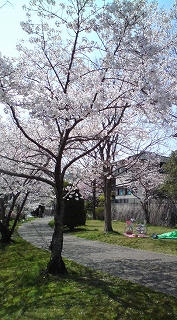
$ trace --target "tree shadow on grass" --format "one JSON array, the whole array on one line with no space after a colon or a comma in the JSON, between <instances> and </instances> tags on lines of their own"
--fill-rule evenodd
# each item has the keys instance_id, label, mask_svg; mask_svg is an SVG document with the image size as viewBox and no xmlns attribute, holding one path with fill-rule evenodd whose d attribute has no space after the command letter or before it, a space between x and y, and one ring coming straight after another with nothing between
<instances>
[{"instance_id":1,"label":"tree shadow on grass","mask_svg":"<svg viewBox=\"0 0 177 320\"><path fill-rule=\"evenodd\" d=\"M11 245L16 243L16 241L12 239L10 241L6 242L1 241L1 238L0 240L0 251L5 251L7 247Z\"/></svg>"},{"instance_id":2,"label":"tree shadow on grass","mask_svg":"<svg viewBox=\"0 0 177 320\"><path fill-rule=\"evenodd\" d=\"M73 228L75 229L71 231L69 228L65 228L63 232L67 234L72 234L80 232L88 232L93 230L89 230L85 228L81 228L77 227L79 228ZM98 229L95 229L94 231L98 231Z\"/></svg>"},{"instance_id":3,"label":"tree shadow on grass","mask_svg":"<svg viewBox=\"0 0 177 320\"><path fill-rule=\"evenodd\" d=\"M120 232L112 230L113 231L103 231L104 234L111 235L122 235Z\"/></svg>"},{"instance_id":4,"label":"tree shadow on grass","mask_svg":"<svg viewBox=\"0 0 177 320\"><path fill-rule=\"evenodd\" d=\"M103 234L110 235L123 235L120 232L116 231L112 230L114 231L109 231L109 232L102 230L104 231L101 231L97 228L93 229L92 227L91 229L85 228L80 228L78 227L71 231L70 229L66 228L64 229L64 233L66 233L67 235L67 233L72 235L72 234L85 232L89 233L90 232L99 232Z\"/></svg>"},{"instance_id":5,"label":"tree shadow on grass","mask_svg":"<svg viewBox=\"0 0 177 320\"><path fill-rule=\"evenodd\" d=\"M2 319L7 319L7 315L11 319L32 319L36 320L41 319L45 320L50 319L71 320L80 319L91 319L95 320L102 319L126 320L131 319L146 320L163 320L174 319L176 315L177 309L175 309L177 299L173 297L169 297L163 294L155 292L152 290L143 286L113 277L101 272L93 271L92 269L84 267L72 261L65 260L69 274L63 276L55 277L44 272L38 273L31 270L18 276L16 280L15 286L12 290L16 292L9 300L9 304L2 307L0 314ZM4 296L5 302L8 295Z\"/></svg>"},{"instance_id":6,"label":"tree shadow on grass","mask_svg":"<svg viewBox=\"0 0 177 320\"><path fill-rule=\"evenodd\" d=\"M117 316L115 319L128 319L128 317L124 317L127 310L129 315L131 319L140 319L154 319L152 320L158 319L165 320L171 317L177 317L177 305L176 307L177 300L175 297L169 296L169 297L164 294L153 290L144 286L114 277L104 273L98 272L88 268L81 271L79 275L72 271L72 264L71 269L69 273L68 278L74 279L85 286L89 287L90 292L93 296L95 289L95 295L98 289L105 297L105 295L117 304L116 310Z\"/></svg>"},{"instance_id":7,"label":"tree shadow on grass","mask_svg":"<svg viewBox=\"0 0 177 320\"><path fill-rule=\"evenodd\" d=\"M1 238L0 241L0 251L5 251L7 246L10 244L8 243L1 242Z\"/></svg>"}]
</instances>

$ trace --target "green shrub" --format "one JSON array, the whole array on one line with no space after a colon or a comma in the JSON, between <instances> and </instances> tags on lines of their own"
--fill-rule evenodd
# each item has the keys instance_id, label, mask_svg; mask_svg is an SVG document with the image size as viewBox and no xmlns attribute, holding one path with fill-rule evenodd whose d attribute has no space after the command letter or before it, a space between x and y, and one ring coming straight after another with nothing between
<instances>
[{"instance_id":1,"label":"green shrub","mask_svg":"<svg viewBox=\"0 0 177 320\"><path fill-rule=\"evenodd\" d=\"M96 214L96 218L99 220L104 220L104 207L97 207L95 211Z\"/></svg>"},{"instance_id":2,"label":"green shrub","mask_svg":"<svg viewBox=\"0 0 177 320\"><path fill-rule=\"evenodd\" d=\"M105 199L103 194L101 194L98 199L98 207L104 207L104 205Z\"/></svg>"},{"instance_id":3,"label":"green shrub","mask_svg":"<svg viewBox=\"0 0 177 320\"><path fill-rule=\"evenodd\" d=\"M67 226L71 231L75 229L73 228L83 225L85 225L86 219L86 212L84 208L84 200L81 196L80 192L77 189L72 192L64 201L64 226Z\"/></svg>"},{"instance_id":4,"label":"green shrub","mask_svg":"<svg viewBox=\"0 0 177 320\"><path fill-rule=\"evenodd\" d=\"M86 210L86 215L87 219L91 219L93 216L93 203L92 199L88 199L88 200L84 202L85 212Z\"/></svg>"}]
</instances>

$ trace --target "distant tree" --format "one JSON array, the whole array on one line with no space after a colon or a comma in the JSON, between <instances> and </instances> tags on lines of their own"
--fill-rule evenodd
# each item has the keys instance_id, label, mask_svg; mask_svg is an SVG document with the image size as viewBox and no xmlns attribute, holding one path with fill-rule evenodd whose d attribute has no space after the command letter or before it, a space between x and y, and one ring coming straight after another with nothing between
<instances>
[{"instance_id":1,"label":"distant tree","mask_svg":"<svg viewBox=\"0 0 177 320\"><path fill-rule=\"evenodd\" d=\"M99 147L99 153L102 164L102 175L101 175L103 183L104 201L104 212L105 210L104 216L104 220L105 224L104 227L104 231L107 232L113 231L112 224L111 207L111 203L112 183L112 176L115 158L116 148L117 143L118 139L118 135L114 135L116 136L109 137L102 142Z\"/></svg>"},{"instance_id":2,"label":"distant tree","mask_svg":"<svg viewBox=\"0 0 177 320\"><path fill-rule=\"evenodd\" d=\"M177 200L177 150L172 152L167 162L163 165L163 169L165 173L165 180L163 184L160 189L164 194L165 195L174 200Z\"/></svg>"},{"instance_id":3,"label":"distant tree","mask_svg":"<svg viewBox=\"0 0 177 320\"><path fill-rule=\"evenodd\" d=\"M164 202L165 200L166 211L166 215L164 218L170 226L175 226L177 222L177 205L176 207L177 199L177 151L172 151L172 152L168 160L163 166L162 170L164 171L165 175L164 183L163 183L157 191L158 198L162 200Z\"/></svg>"},{"instance_id":4,"label":"distant tree","mask_svg":"<svg viewBox=\"0 0 177 320\"><path fill-rule=\"evenodd\" d=\"M164 179L164 175L160 171L160 157L152 153L146 154L150 156L138 156L134 159L130 158L126 166L126 170L128 170L128 178L126 186L135 197L139 200L143 210L145 218L148 224L150 221L150 203L156 193L156 191L161 184L163 183Z\"/></svg>"},{"instance_id":5,"label":"distant tree","mask_svg":"<svg viewBox=\"0 0 177 320\"><path fill-rule=\"evenodd\" d=\"M14 231L16 227L17 223L21 217L25 217L25 212L29 212L40 202L46 203L50 201L53 195L51 188L45 188L45 183L44 185L39 181L31 180L30 177L25 179L21 177L16 176L8 175L1 173L0 176L0 201L1 237L1 241L6 242L11 241ZM27 160L28 156L30 157L28 148L25 147L25 151L24 158L22 156L22 151L24 147L22 139L20 141L16 141L16 131L13 130L14 128L4 123L0 127L0 132L1 138L0 149L1 159L3 163L4 168L11 170L17 171L18 169L19 163L22 163ZM34 174L34 169L30 172ZM9 224L12 219L13 223ZM27 167L29 164L26 163ZM18 162L17 159L18 156Z\"/></svg>"},{"instance_id":6,"label":"distant tree","mask_svg":"<svg viewBox=\"0 0 177 320\"><path fill-rule=\"evenodd\" d=\"M12 226L9 224L13 210L16 204L16 202L21 192L15 193L17 194L12 194L12 200L11 205L7 213L8 214L4 216L3 220L0 221L0 224L1 242L6 243L10 242L15 229L18 221L19 221L20 216L25 205L29 192L27 191L23 196L21 203L18 207L16 214L14 218Z\"/></svg>"}]
</instances>

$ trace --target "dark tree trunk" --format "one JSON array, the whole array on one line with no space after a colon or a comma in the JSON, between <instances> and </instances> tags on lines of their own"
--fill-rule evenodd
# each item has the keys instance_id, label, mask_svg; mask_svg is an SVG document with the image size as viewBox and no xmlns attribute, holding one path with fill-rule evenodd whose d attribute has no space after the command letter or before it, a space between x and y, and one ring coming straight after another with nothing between
<instances>
[{"instance_id":1,"label":"dark tree trunk","mask_svg":"<svg viewBox=\"0 0 177 320\"><path fill-rule=\"evenodd\" d=\"M0 229L1 237L0 241L3 243L9 243L11 240L11 233L8 227L4 224L2 223L4 222L0 222Z\"/></svg>"},{"instance_id":2,"label":"dark tree trunk","mask_svg":"<svg viewBox=\"0 0 177 320\"><path fill-rule=\"evenodd\" d=\"M144 212L146 223L148 223L149 225L150 221L150 215L149 206L149 202L147 201L143 203L142 202L142 207Z\"/></svg>"},{"instance_id":3,"label":"dark tree trunk","mask_svg":"<svg viewBox=\"0 0 177 320\"><path fill-rule=\"evenodd\" d=\"M8 213L6 221L5 219L5 224L7 228L9 227L9 223L10 221L11 215L15 206L15 204L17 200L18 196L19 198L20 192L18 192L18 193L14 195L15 194L12 195L13 199L11 204L9 212Z\"/></svg>"},{"instance_id":4,"label":"dark tree trunk","mask_svg":"<svg viewBox=\"0 0 177 320\"><path fill-rule=\"evenodd\" d=\"M56 205L54 219L54 231L50 247L51 251L51 255L50 260L47 267L47 272L55 276L67 273L67 270L64 262L61 255L63 247L63 224L64 210L63 189L63 182L61 179L57 184L56 196L57 200Z\"/></svg>"},{"instance_id":5,"label":"dark tree trunk","mask_svg":"<svg viewBox=\"0 0 177 320\"><path fill-rule=\"evenodd\" d=\"M109 232L113 231L112 225L111 208L111 200L112 184L112 180L110 179L105 178L104 190L105 204L105 221L104 232Z\"/></svg>"},{"instance_id":6,"label":"dark tree trunk","mask_svg":"<svg viewBox=\"0 0 177 320\"><path fill-rule=\"evenodd\" d=\"M20 216L26 202L27 198L29 194L29 192L26 192L25 196L20 207L18 211L12 227L11 230L11 237L14 231L18 221L19 221Z\"/></svg>"},{"instance_id":7,"label":"dark tree trunk","mask_svg":"<svg viewBox=\"0 0 177 320\"><path fill-rule=\"evenodd\" d=\"M93 182L93 186L92 190L93 194L93 220L96 220L96 209L95 211L96 207L96 179L94 179Z\"/></svg>"},{"instance_id":8,"label":"dark tree trunk","mask_svg":"<svg viewBox=\"0 0 177 320\"><path fill-rule=\"evenodd\" d=\"M13 197L12 203L8 213L6 217L4 214L4 218L3 220L0 224L1 241L1 242L5 243L9 243L11 241L11 237L12 233L9 227L9 224L12 212L14 208L15 204L16 201L20 193L19 191L16 195L12 195Z\"/></svg>"},{"instance_id":9,"label":"dark tree trunk","mask_svg":"<svg viewBox=\"0 0 177 320\"><path fill-rule=\"evenodd\" d=\"M0 198L0 208L1 214L0 219L4 221L5 221L6 208L7 206L8 196L6 195L3 196L5 197Z\"/></svg>"},{"instance_id":10,"label":"dark tree trunk","mask_svg":"<svg viewBox=\"0 0 177 320\"><path fill-rule=\"evenodd\" d=\"M12 204L8 214L7 219L6 219L2 222L0 224L1 242L5 243L9 243L11 240L12 234L13 234L21 213L24 206L26 202L29 192L27 192L22 203L16 216L11 229L9 227L9 223L12 211L15 205L15 203L20 193L16 194L13 198Z\"/></svg>"}]
</instances>

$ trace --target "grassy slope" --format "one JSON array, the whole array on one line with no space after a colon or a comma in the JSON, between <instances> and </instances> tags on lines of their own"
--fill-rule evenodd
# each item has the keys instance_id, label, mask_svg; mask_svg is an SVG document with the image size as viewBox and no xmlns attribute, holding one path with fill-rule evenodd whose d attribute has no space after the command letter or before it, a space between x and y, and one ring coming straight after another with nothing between
<instances>
[{"instance_id":1,"label":"grassy slope","mask_svg":"<svg viewBox=\"0 0 177 320\"><path fill-rule=\"evenodd\" d=\"M37 319L48 320L56 319L63 320L78 320L82 319L86 320L115 319L137 319L141 320L150 319L156 320L165 319L173 319L177 317L177 299L166 295L154 292L150 289L102 274L81 266L71 261L65 260L69 273L67 276L59 278L48 276L43 272L49 259L49 253L38 249L25 242L16 235L15 242L7 246L0 244L1 253L0 274L0 319L5 320L24 319L33 320ZM91 228L98 228L98 225L93 224ZM112 237L119 236L116 232ZM151 240L152 242L157 240Z\"/></svg>"}]
</instances>

